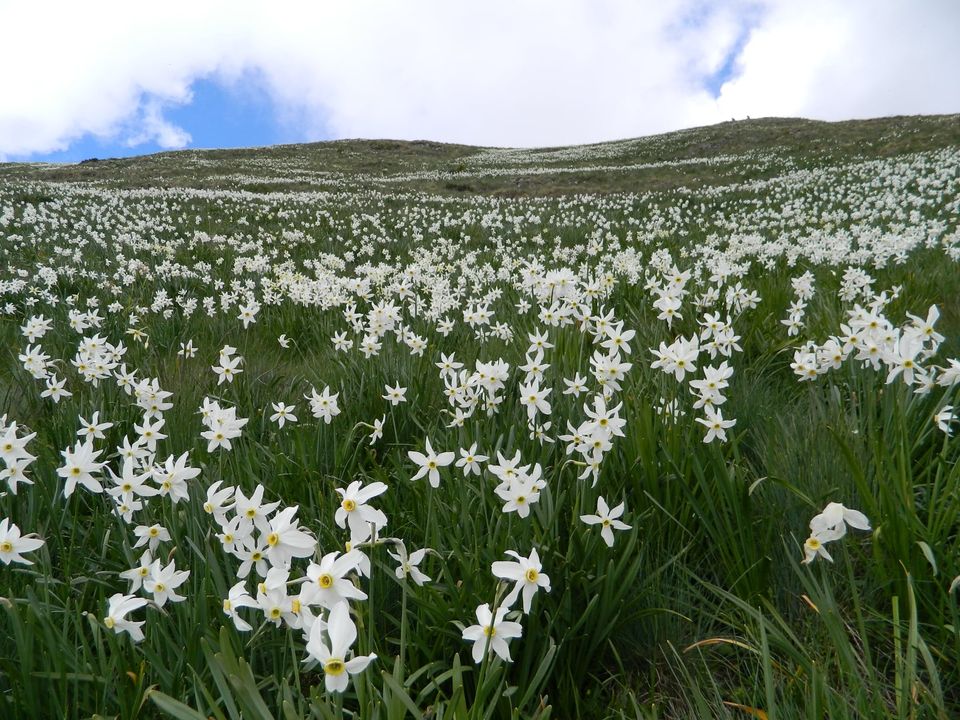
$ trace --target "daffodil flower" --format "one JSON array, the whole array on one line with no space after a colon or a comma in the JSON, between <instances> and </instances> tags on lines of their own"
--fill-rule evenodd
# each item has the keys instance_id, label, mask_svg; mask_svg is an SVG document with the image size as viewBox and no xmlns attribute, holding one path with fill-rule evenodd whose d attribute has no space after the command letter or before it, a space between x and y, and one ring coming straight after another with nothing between
<instances>
[{"instance_id":1,"label":"daffodil flower","mask_svg":"<svg viewBox=\"0 0 960 720\"><path fill-rule=\"evenodd\" d=\"M307 657L305 661L313 660L321 664L325 677L325 686L328 692L344 692L349 685L349 676L362 672L377 656L373 653L365 656L355 656L348 660L352 646L357 636L356 627L349 615L349 609L345 600L335 604L330 611L325 626L320 621L313 624L306 647Z\"/></svg>"}]
</instances>

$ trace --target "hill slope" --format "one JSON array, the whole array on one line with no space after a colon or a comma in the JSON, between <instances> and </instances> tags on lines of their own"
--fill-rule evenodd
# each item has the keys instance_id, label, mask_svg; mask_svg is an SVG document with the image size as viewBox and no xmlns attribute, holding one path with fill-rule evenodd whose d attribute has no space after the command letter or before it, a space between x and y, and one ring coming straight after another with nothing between
<instances>
[{"instance_id":1,"label":"hill slope","mask_svg":"<svg viewBox=\"0 0 960 720\"><path fill-rule=\"evenodd\" d=\"M560 148L524 149L484 148L424 141L350 140L226 150L188 150L121 159L106 159L72 165L48 164L0 164L0 179L101 183L118 187L180 187L269 191L389 188L448 194L487 194L517 196L644 191L726 184L770 177L785 168L819 168L853 160L887 158L908 153L960 146L960 115L885 118L831 123L799 119L770 118L730 122L635 139Z\"/></svg>"}]
</instances>

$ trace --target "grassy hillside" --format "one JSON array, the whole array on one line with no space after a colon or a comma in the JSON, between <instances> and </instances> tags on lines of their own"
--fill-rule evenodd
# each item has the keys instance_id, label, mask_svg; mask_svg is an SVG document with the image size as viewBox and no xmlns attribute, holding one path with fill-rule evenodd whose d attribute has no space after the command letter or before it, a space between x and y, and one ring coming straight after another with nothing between
<instances>
[{"instance_id":1,"label":"grassy hillside","mask_svg":"<svg viewBox=\"0 0 960 720\"><path fill-rule=\"evenodd\" d=\"M960 402L960 115L825 123L790 119L757 119L589 146L520 150L395 141L346 141L237 150L186 151L68 165L0 164L0 524L0 717L359 718L948 718L960 715L960 465ZM503 608L505 626L483 618L484 605ZM344 661L376 654L365 670ZM365 522L348 521L366 503Z\"/></svg>"},{"instance_id":2,"label":"grassy hillside","mask_svg":"<svg viewBox=\"0 0 960 720\"><path fill-rule=\"evenodd\" d=\"M446 194L487 194L513 197L578 193L637 192L727 184L772 176L784 167L819 168L850 160L880 159L915 152L960 146L960 115L902 117L829 123L799 119L770 118L738 121L636 139L564 148L521 149L481 148L424 141L350 140L246 149L179 151L125 159L101 159L76 165L0 164L0 178L57 182L95 182L117 187L176 187L233 189L242 178L242 188L254 191L327 190L345 186L356 189L404 189Z\"/></svg>"}]
</instances>

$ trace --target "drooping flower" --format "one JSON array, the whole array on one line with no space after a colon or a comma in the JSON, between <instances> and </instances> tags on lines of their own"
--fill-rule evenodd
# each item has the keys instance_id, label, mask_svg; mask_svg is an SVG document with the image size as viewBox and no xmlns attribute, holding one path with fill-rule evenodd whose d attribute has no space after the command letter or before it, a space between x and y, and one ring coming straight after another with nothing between
<instances>
[{"instance_id":1,"label":"drooping flower","mask_svg":"<svg viewBox=\"0 0 960 720\"><path fill-rule=\"evenodd\" d=\"M244 581L241 580L232 587L229 592L228 597L223 600L222 607L224 613L232 619L237 630L246 632L251 630L252 626L240 617L237 611L242 607L258 607L257 602L247 593Z\"/></svg>"},{"instance_id":2,"label":"drooping flower","mask_svg":"<svg viewBox=\"0 0 960 720\"><path fill-rule=\"evenodd\" d=\"M130 621L125 616L149 603L147 599L118 593L109 597L107 614L103 621L105 626L118 634L122 632L128 632L135 643L143 640L144 635L141 629L145 621Z\"/></svg>"}]
</instances>

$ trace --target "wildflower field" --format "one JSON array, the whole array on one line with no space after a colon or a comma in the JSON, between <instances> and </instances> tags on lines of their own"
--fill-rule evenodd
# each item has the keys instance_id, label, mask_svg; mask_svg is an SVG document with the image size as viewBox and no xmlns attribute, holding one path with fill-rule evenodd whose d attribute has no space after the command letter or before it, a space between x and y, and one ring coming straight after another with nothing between
<instances>
[{"instance_id":1,"label":"wildflower field","mask_svg":"<svg viewBox=\"0 0 960 720\"><path fill-rule=\"evenodd\" d=\"M953 116L840 123L761 119L573 149L503 150L421 143L357 141L232 151L191 151L67 166L0 164L0 718L574 718L948 718L960 716L960 400L960 118Z\"/></svg>"}]
</instances>

